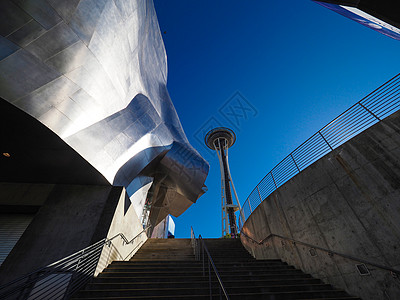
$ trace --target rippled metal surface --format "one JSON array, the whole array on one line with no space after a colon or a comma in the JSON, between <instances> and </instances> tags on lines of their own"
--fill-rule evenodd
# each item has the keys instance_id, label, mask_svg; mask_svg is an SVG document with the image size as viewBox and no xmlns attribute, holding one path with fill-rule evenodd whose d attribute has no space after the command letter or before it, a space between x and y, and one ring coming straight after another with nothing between
<instances>
[{"instance_id":1,"label":"rippled metal surface","mask_svg":"<svg viewBox=\"0 0 400 300\"><path fill-rule=\"evenodd\" d=\"M188 142L166 88L167 74L166 55L152 1L114 0L1 0L0 8L0 97L34 117L60 137L101 173L112 184L125 186L131 196L152 181L153 202L152 217L153 224L157 223L169 213L177 217L203 193L203 186L209 167L207 163Z\"/></svg>"}]
</instances>

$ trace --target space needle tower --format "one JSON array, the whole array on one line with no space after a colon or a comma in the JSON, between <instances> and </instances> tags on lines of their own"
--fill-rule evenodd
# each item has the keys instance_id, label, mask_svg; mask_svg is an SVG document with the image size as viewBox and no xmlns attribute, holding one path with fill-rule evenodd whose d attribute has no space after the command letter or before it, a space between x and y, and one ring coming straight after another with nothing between
<instances>
[{"instance_id":1,"label":"space needle tower","mask_svg":"<svg viewBox=\"0 0 400 300\"><path fill-rule=\"evenodd\" d=\"M216 151L219 159L221 175L221 192L222 214L222 237L230 233L232 237L236 237L238 232L235 213L236 211L240 210L240 205L230 172L228 161L228 149L235 143L236 137L235 133L230 129L222 127L218 127L208 132L205 137L205 144L211 149ZM232 190L237 203L233 205L232 197ZM229 227L230 232L227 231Z\"/></svg>"}]
</instances>

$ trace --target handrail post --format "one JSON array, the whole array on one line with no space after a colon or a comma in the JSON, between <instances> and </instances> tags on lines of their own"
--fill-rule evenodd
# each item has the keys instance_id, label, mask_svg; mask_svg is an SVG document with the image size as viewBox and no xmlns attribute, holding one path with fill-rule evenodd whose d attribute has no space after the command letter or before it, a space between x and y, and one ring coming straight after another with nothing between
<instances>
[{"instance_id":1,"label":"handrail post","mask_svg":"<svg viewBox=\"0 0 400 300\"><path fill-rule=\"evenodd\" d=\"M322 138L326 143L333 152L333 148L331 146L322 134L321 131L318 131L318 132Z\"/></svg>"},{"instance_id":2,"label":"handrail post","mask_svg":"<svg viewBox=\"0 0 400 300\"><path fill-rule=\"evenodd\" d=\"M81 253L80 257L79 258L74 271L76 272L77 271L82 258L84 254L84 251L86 250L82 250Z\"/></svg>"},{"instance_id":3,"label":"handrail post","mask_svg":"<svg viewBox=\"0 0 400 300\"><path fill-rule=\"evenodd\" d=\"M252 212L252 208L250 204L250 201L248 201L249 208L250 212L251 215Z\"/></svg>"},{"instance_id":4,"label":"handrail post","mask_svg":"<svg viewBox=\"0 0 400 300\"><path fill-rule=\"evenodd\" d=\"M209 287L210 299L212 300L212 293L211 282L211 278L210 261L208 258L208 265L209 281Z\"/></svg>"},{"instance_id":5,"label":"handrail post","mask_svg":"<svg viewBox=\"0 0 400 300\"><path fill-rule=\"evenodd\" d=\"M291 157L299 173L301 172L300 169L297 164L292 154L290 154Z\"/></svg>"},{"instance_id":6,"label":"handrail post","mask_svg":"<svg viewBox=\"0 0 400 300\"><path fill-rule=\"evenodd\" d=\"M257 184L257 189L260 200L260 204L263 200L261 196L260 189L259 191L259 187ZM249 205L251 210L250 202L249 200Z\"/></svg>"},{"instance_id":7,"label":"handrail post","mask_svg":"<svg viewBox=\"0 0 400 300\"><path fill-rule=\"evenodd\" d=\"M277 189L277 185L273 175L271 170L270 173L273 180L276 190Z\"/></svg>"},{"instance_id":8,"label":"handrail post","mask_svg":"<svg viewBox=\"0 0 400 300\"><path fill-rule=\"evenodd\" d=\"M381 121L381 119L377 116L370 110L360 102L357 103L363 108L374 117L379 121Z\"/></svg>"},{"instance_id":9,"label":"handrail post","mask_svg":"<svg viewBox=\"0 0 400 300\"><path fill-rule=\"evenodd\" d=\"M203 243L204 243L202 239L201 240L202 256L203 272L203 276L205 276L205 271L204 256L204 247Z\"/></svg>"}]
</instances>

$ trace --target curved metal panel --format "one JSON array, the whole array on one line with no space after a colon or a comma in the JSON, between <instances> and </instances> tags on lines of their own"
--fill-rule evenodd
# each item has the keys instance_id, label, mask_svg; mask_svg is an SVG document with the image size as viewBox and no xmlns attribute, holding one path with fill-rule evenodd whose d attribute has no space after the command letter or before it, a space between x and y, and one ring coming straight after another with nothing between
<instances>
[{"instance_id":1,"label":"curved metal panel","mask_svg":"<svg viewBox=\"0 0 400 300\"><path fill-rule=\"evenodd\" d=\"M176 204L169 210L179 215L203 193L203 185L208 172L208 164L188 142L166 88L167 74L166 55L152 1L116 0L85 0L17 1L5 0L0 2L0 29L2 36L0 40L0 97L37 119L60 137L105 177L112 184L125 186L134 193L137 189L130 188L136 177L154 178L154 183L167 190L160 199L168 199L167 195L176 194L175 200L188 201L185 205Z\"/></svg>"}]
</instances>

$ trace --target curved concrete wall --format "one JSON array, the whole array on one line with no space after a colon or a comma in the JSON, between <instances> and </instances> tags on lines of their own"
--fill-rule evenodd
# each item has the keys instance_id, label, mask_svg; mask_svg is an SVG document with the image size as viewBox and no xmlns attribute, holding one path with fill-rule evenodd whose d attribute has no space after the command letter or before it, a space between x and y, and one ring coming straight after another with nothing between
<instances>
[{"instance_id":1,"label":"curved concrete wall","mask_svg":"<svg viewBox=\"0 0 400 300\"><path fill-rule=\"evenodd\" d=\"M356 267L357 262L317 250L310 252L310 247L272 237L260 245L247 237L259 242L271 234L287 237L336 252L364 259L368 261L400 270L400 112L397 112L357 136L319 160L290 180L269 196L256 208L243 226L241 239L246 248L257 258L279 258L339 288L345 289L351 294L367 299L400 299L400 280L389 271L384 271L378 268L367 265L370 274L361 276Z\"/></svg>"}]
</instances>

